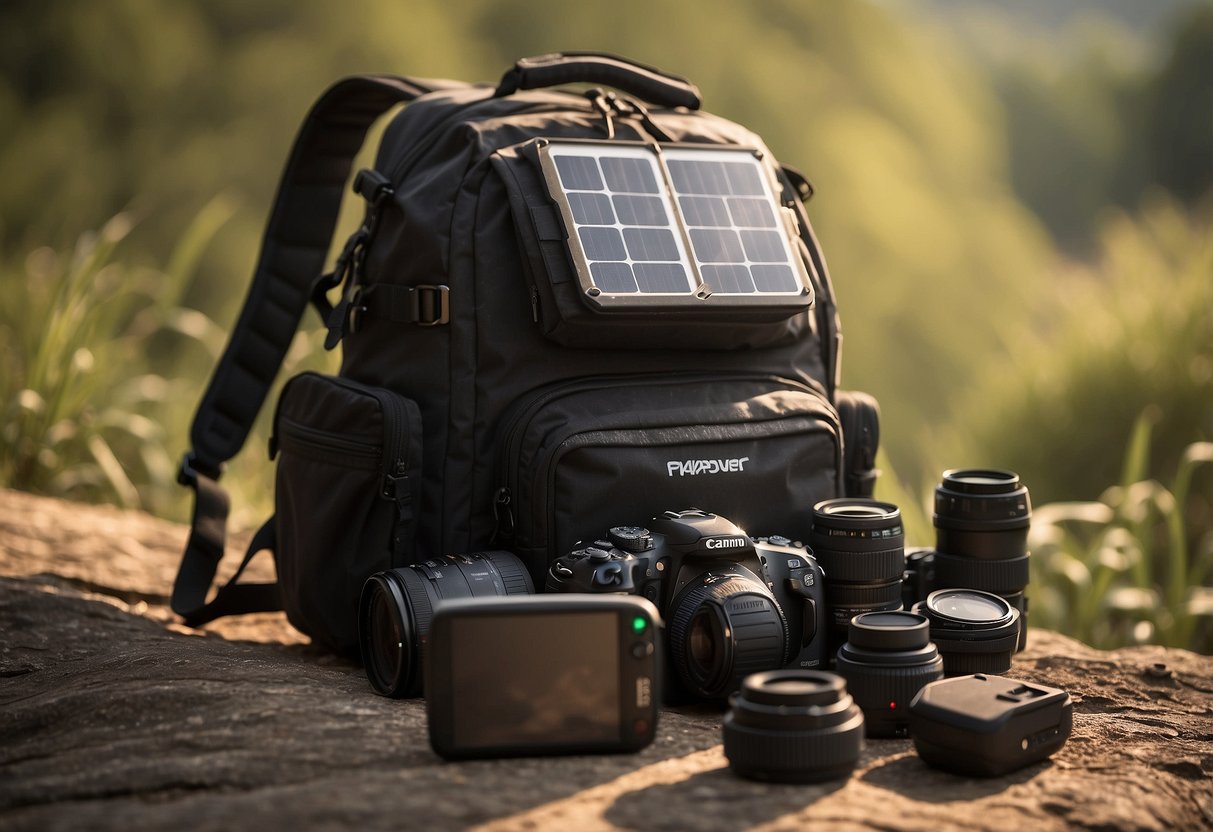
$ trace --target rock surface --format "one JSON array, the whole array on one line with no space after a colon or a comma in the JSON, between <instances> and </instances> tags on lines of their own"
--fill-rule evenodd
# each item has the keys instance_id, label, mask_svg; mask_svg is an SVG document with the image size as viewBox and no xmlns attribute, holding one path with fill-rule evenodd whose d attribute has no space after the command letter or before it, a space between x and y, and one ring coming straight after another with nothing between
<instances>
[{"instance_id":1,"label":"rock surface","mask_svg":"<svg viewBox=\"0 0 1213 832\"><path fill-rule=\"evenodd\" d=\"M165 604L185 530L141 515L0 491L0 830L76 829L403 828L706 830L767 829L1192 829L1213 827L1213 658L1153 646L1102 653L1050 632L1035 631L1010 675L1067 689L1076 700L1073 737L1052 760L991 781L956 777L926 767L906 740L870 741L851 779L815 786L768 786L732 777L720 748L719 712L705 707L665 712L654 745L635 755L442 763L427 746L423 703L387 700L372 694L361 671L306 644L280 615L259 615L193 630L175 623Z\"/></svg>"}]
</instances>

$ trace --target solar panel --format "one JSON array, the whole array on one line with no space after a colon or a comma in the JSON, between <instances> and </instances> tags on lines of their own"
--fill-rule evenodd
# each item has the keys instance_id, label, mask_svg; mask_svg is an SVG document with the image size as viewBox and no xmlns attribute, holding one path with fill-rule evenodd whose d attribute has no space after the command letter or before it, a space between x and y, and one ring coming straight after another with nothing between
<instances>
[{"instance_id":1,"label":"solar panel","mask_svg":"<svg viewBox=\"0 0 1213 832\"><path fill-rule=\"evenodd\" d=\"M547 143L542 152L549 193L561 205L573 259L587 295L598 298L645 297L699 301L730 298L749 305L757 303L808 305L812 292L805 265L790 239L766 168L754 151L743 148L668 146L585 141Z\"/></svg>"}]
</instances>

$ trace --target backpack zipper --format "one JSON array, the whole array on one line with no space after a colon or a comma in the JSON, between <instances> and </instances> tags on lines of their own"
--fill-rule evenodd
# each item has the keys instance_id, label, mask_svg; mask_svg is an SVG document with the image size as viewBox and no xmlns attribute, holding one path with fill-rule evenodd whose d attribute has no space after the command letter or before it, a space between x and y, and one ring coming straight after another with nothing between
<instances>
[{"instance_id":1,"label":"backpack zipper","mask_svg":"<svg viewBox=\"0 0 1213 832\"><path fill-rule=\"evenodd\" d=\"M648 376L600 376L557 383L541 390L512 409L505 418L503 430L498 434L505 439L499 445L496 467L498 480L501 484L494 492L494 528L492 540L496 544L510 544L517 530L517 518L514 512L513 499L517 489L517 474L511 461L516 457L525 432L525 426L537 412L558 399L581 392L635 386L650 386L665 383L683 384L688 383L726 381L768 381L775 385L772 390L786 390L803 392L819 398L829 406L828 400L816 382L805 383L773 375L740 373L731 374L711 373L679 374L662 373Z\"/></svg>"}]
</instances>

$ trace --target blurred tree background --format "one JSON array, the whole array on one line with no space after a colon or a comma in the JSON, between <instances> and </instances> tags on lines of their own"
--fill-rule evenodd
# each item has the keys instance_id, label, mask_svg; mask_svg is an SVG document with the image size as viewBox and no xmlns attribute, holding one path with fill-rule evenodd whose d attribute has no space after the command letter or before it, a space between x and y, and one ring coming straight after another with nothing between
<instances>
[{"instance_id":1,"label":"blurred tree background","mask_svg":"<svg viewBox=\"0 0 1213 832\"><path fill-rule=\"evenodd\" d=\"M1195 595L1167 599L1199 614L1213 550L1213 476L1197 462L1213 430L1213 7L1207 0L1030 0L858 0L842 3L617 0L610 4L362 0L341 4L222 0L177 4L147 0L7 0L0 19L0 484L144 508L181 520L188 509L172 479L194 406L243 296L270 200L296 127L314 97L339 75L368 71L493 80L517 57L563 49L612 50L687 76L701 87L707 108L760 132L780 159L806 171L818 189L809 207L837 286L846 336L844 383L881 399L891 484L922 504L942 468L986 463L1020 471L1038 503L1104 501L1105 531L1124 521L1126 479L1184 484L1176 516L1140 537L1183 537L1183 569L1166 540L1137 547L1147 560L1158 543L1172 563L1153 573L1125 565L1109 582L1149 593L1181 573ZM271 502L263 445L253 438L229 477L244 524L255 524ZM312 331L299 336L291 366L332 366ZM1093 641L1165 637L1162 625L1083 634ZM1072 567L1041 573L1060 597L1083 584ZM1104 563L1102 537L1080 534L1084 555ZM1194 618L1181 635L1209 647Z\"/></svg>"}]
</instances>

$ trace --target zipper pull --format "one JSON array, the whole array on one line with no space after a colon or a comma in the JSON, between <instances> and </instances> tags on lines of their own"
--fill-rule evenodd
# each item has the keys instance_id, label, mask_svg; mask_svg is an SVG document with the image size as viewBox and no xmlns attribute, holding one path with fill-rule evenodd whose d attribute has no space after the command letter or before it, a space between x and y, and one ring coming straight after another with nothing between
<instances>
[{"instance_id":1,"label":"zipper pull","mask_svg":"<svg viewBox=\"0 0 1213 832\"><path fill-rule=\"evenodd\" d=\"M511 506L512 497L508 487L499 487L495 493L494 498L493 512L495 521L491 539L494 544L499 544L512 542L515 530L515 523Z\"/></svg>"},{"instance_id":2,"label":"zipper pull","mask_svg":"<svg viewBox=\"0 0 1213 832\"><path fill-rule=\"evenodd\" d=\"M530 301L531 305L533 322L538 324L539 320L539 295L537 287L531 285L530 292Z\"/></svg>"},{"instance_id":3,"label":"zipper pull","mask_svg":"<svg viewBox=\"0 0 1213 832\"><path fill-rule=\"evenodd\" d=\"M408 506L411 502L412 497L406 465L403 461L397 461L393 471L387 475L384 490L384 496L390 498L400 506Z\"/></svg>"}]
</instances>

